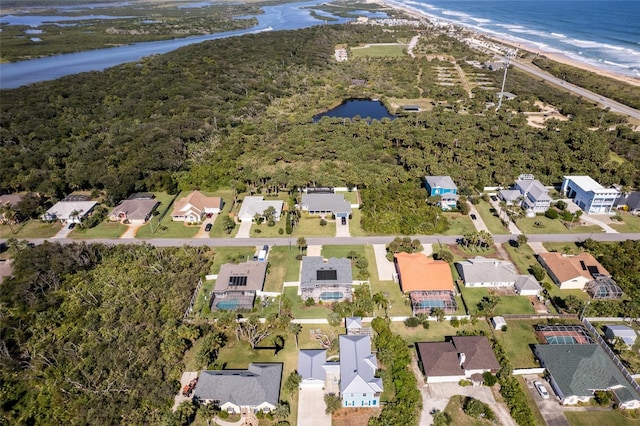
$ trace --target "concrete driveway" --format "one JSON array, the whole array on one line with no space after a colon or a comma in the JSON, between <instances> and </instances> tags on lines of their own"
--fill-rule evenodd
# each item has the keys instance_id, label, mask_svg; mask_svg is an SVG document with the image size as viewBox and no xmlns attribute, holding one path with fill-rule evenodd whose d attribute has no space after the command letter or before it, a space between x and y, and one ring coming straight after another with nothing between
<instances>
[{"instance_id":1,"label":"concrete driveway","mask_svg":"<svg viewBox=\"0 0 640 426\"><path fill-rule=\"evenodd\" d=\"M393 276L396 272L394 264L386 259L386 245L382 244L373 244L374 254L375 255L378 277L380 281L393 281Z\"/></svg>"},{"instance_id":2,"label":"concrete driveway","mask_svg":"<svg viewBox=\"0 0 640 426\"><path fill-rule=\"evenodd\" d=\"M119 237L122 238L135 238L136 234L140 227L144 226L144 224L131 224L127 225L127 230Z\"/></svg>"},{"instance_id":3,"label":"concrete driveway","mask_svg":"<svg viewBox=\"0 0 640 426\"><path fill-rule=\"evenodd\" d=\"M66 223L64 225L52 238L58 239L61 238L67 238L69 234L74 230L72 229L68 229L70 224ZM75 225L78 226L78 224Z\"/></svg>"},{"instance_id":4,"label":"concrete driveway","mask_svg":"<svg viewBox=\"0 0 640 426\"><path fill-rule=\"evenodd\" d=\"M299 390L298 413L298 426L332 426L331 416L325 413L326 406L324 402L324 395L325 391L321 388L304 388Z\"/></svg>"},{"instance_id":5,"label":"concrete driveway","mask_svg":"<svg viewBox=\"0 0 640 426\"><path fill-rule=\"evenodd\" d=\"M343 226L341 218L336 218L335 222L336 224L336 232L335 236L338 237L350 237L349 223L349 219L348 218Z\"/></svg>"},{"instance_id":6,"label":"concrete driveway","mask_svg":"<svg viewBox=\"0 0 640 426\"><path fill-rule=\"evenodd\" d=\"M205 231L205 227L209 224L213 225L218 215L219 214L214 214L210 217L206 218L200 227L194 238L208 238L210 237L209 232Z\"/></svg>"},{"instance_id":7,"label":"concrete driveway","mask_svg":"<svg viewBox=\"0 0 640 426\"><path fill-rule=\"evenodd\" d=\"M237 233L235 238L250 238L250 231L252 223L253 222L240 222L238 233Z\"/></svg>"},{"instance_id":8,"label":"concrete driveway","mask_svg":"<svg viewBox=\"0 0 640 426\"><path fill-rule=\"evenodd\" d=\"M526 386L526 391L531 393L537 405L540 412L548 426L569 426L569 423L550 385L547 381L536 376L530 376L525 376ZM541 381L550 394L550 398L545 400L540 395L532 383L535 381Z\"/></svg>"},{"instance_id":9,"label":"concrete driveway","mask_svg":"<svg viewBox=\"0 0 640 426\"><path fill-rule=\"evenodd\" d=\"M174 400L174 404L171 411L175 412L180 404L185 401L192 399L192 396L182 396L182 390L186 385L190 383L192 379L196 378L198 376L198 372L184 372L181 377L180 384L180 388L177 395L176 395Z\"/></svg>"}]
</instances>

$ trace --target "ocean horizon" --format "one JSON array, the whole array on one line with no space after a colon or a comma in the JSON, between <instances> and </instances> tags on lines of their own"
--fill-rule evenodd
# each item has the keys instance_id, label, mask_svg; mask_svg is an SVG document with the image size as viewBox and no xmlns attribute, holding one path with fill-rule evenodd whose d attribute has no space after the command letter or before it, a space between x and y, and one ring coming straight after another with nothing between
<instances>
[{"instance_id":1,"label":"ocean horizon","mask_svg":"<svg viewBox=\"0 0 640 426\"><path fill-rule=\"evenodd\" d=\"M546 52L564 55L572 59L613 73L640 78L640 0L611 0L607 1L587 0L541 0L533 1L515 0L511 1L501 0L389 0L388 4L397 4L428 16L434 22L450 22L490 36L498 37L516 44L529 45Z\"/></svg>"}]
</instances>

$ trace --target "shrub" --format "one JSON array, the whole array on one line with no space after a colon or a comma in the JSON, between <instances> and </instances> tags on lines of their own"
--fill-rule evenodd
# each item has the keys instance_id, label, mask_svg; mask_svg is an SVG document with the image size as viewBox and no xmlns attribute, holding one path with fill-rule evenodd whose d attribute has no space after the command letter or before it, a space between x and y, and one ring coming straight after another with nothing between
<instances>
[{"instance_id":1,"label":"shrub","mask_svg":"<svg viewBox=\"0 0 640 426\"><path fill-rule=\"evenodd\" d=\"M545 212L544 216L550 219L556 219L559 217L559 213L555 210L553 209L549 209Z\"/></svg>"},{"instance_id":2,"label":"shrub","mask_svg":"<svg viewBox=\"0 0 640 426\"><path fill-rule=\"evenodd\" d=\"M507 326L506 324L502 326L501 331L506 332L507 330Z\"/></svg>"},{"instance_id":3,"label":"shrub","mask_svg":"<svg viewBox=\"0 0 640 426\"><path fill-rule=\"evenodd\" d=\"M472 385L472 382L470 380L462 379L458 382L459 386L465 387L470 386Z\"/></svg>"},{"instance_id":4,"label":"shrub","mask_svg":"<svg viewBox=\"0 0 640 426\"><path fill-rule=\"evenodd\" d=\"M412 328L413 328L417 327L420 323L420 320L416 317L408 317L404 322L405 326Z\"/></svg>"},{"instance_id":5,"label":"shrub","mask_svg":"<svg viewBox=\"0 0 640 426\"><path fill-rule=\"evenodd\" d=\"M497 381L497 379L494 375L489 372L485 372L482 374L484 382L485 385L490 387L494 385Z\"/></svg>"},{"instance_id":6,"label":"shrub","mask_svg":"<svg viewBox=\"0 0 640 426\"><path fill-rule=\"evenodd\" d=\"M305 304L306 307L309 307L315 305L315 300L311 297L310 297L306 299L304 304Z\"/></svg>"},{"instance_id":7,"label":"shrub","mask_svg":"<svg viewBox=\"0 0 640 426\"><path fill-rule=\"evenodd\" d=\"M320 219L320 226L324 227L325 226L327 225L327 221L324 219Z\"/></svg>"},{"instance_id":8,"label":"shrub","mask_svg":"<svg viewBox=\"0 0 640 426\"><path fill-rule=\"evenodd\" d=\"M275 221L274 220L270 220L267 222L267 226L272 227L276 226L275 225Z\"/></svg>"},{"instance_id":9,"label":"shrub","mask_svg":"<svg viewBox=\"0 0 640 426\"><path fill-rule=\"evenodd\" d=\"M285 230L281 228L278 230L278 234L281 235L283 235L285 231L283 231Z\"/></svg>"},{"instance_id":10,"label":"shrub","mask_svg":"<svg viewBox=\"0 0 640 426\"><path fill-rule=\"evenodd\" d=\"M600 405L606 406L610 405L611 401L611 396L609 392L605 391L595 391L594 395L596 403Z\"/></svg>"},{"instance_id":11,"label":"shrub","mask_svg":"<svg viewBox=\"0 0 640 426\"><path fill-rule=\"evenodd\" d=\"M423 322L422 320L422 325L423 329L429 329L430 325L430 322L428 320L424 320Z\"/></svg>"},{"instance_id":12,"label":"shrub","mask_svg":"<svg viewBox=\"0 0 640 426\"><path fill-rule=\"evenodd\" d=\"M450 325L455 328L458 328L460 325L460 321L456 318L452 318L450 321Z\"/></svg>"},{"instance_id":13,"label":"shrub","mask_svg":"<svg viewBox=\"0 0 640 426\"><path fill-rule=\"evenodd\" d=\"M258 234L262 232L260 228L256 228L255 230L255 234L256 233Z\"/></svg>"}]
</instances>

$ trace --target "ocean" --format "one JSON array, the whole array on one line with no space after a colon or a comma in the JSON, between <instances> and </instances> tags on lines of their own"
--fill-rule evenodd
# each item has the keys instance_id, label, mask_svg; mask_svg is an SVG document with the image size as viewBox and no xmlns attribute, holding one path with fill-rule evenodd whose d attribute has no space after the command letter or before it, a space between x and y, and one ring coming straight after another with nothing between
<instances>
[{"instance_id":1,"label":"ocean","mask_svg":"<svg viewBox=\"0 0 640 426\"><path fill-rule=\"evenodd\" d=\"M499 37L513 42L532 45L544 51L562 54L571 58L608 71L637 78L640 77L640 0L473 0L393 0L386 3L397 4L419 11L432 19L451 22L491 36Z\"/></svg>"}]
</instances>

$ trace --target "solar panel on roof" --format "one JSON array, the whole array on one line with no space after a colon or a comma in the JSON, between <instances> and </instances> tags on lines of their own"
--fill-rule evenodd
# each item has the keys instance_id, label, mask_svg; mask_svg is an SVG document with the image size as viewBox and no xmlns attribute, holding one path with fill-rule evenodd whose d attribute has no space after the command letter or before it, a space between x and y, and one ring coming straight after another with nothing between
<instances>
[{"instance_id":1,"label":"solar panel on roof","mask_svg":"<svg viewBox=\"0 0 640 426\"><path fill-rule=\"evenodd\" d=\"M583 262L581 259L580 264L582 268L582 270L586 271L587 269L586 264L585 266L584 260Z\"/></svg>"},{"instance_id":2,"label":"solar panel on roof","mask_svg":"<svg viewBox=\"0 0 640 426\"><path fill-rule=\"evenodd\" d=\"M231 276L229 279L229 286L246 286L247 284L247 276Z\"/></svg>"},{"instance_id":3,"label":"solar panel on roof","mask_svg":"<svg viewBox=\"0 0 640 426\"><path fill-rule=\"evenodd\" d=\"M323 270L317 270L317 280L324 281L330 280L334 281L337 280L337 271L335 270L327 270L321 269Z\"/></svg>"},{"instance_id":4,"label":"solar panel on roof","mask_svg":"<svg viewBox=\"0 0 640 426\"><path fill-rule=\"evenodd\" d=\"M594 265L587 267L589 272L593 275L599 273L598 267Z\"/></svg>"}]
</instances>

